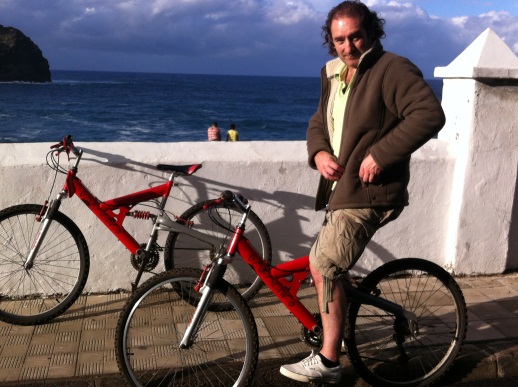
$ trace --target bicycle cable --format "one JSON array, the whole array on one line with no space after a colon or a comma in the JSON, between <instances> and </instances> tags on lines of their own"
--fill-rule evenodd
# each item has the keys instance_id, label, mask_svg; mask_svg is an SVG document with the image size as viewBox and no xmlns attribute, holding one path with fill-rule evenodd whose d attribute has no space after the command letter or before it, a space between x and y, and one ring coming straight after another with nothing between
<instances>
[{"instance_id":1,"label":"bicycle cable","mask_svg":"<svg viewBox=\"0 0 518 387\"><path fill-rule=\"evenodd\" d=\"M227 209L228 214L229 216L229 220L226 226L221 221L219 221L213 213L213 209L218 215L219 219L223 220L223 218L219 213L216 208L212 208L208 209L209 217L214 223L220 227L225 230L227 230L227 232L223 240L224 242L219 252L221 254L228 240L229 234L233 231L230 225L233 223L231 221L232 217L230 211L230 209Z\"/></svg>"},{"instance_id":2,"label":"bicycle cable","mask_svg":"<svg viewBox=\"0 0 518 387\"><path fill-rule=\"evenodd\" d=\"M59 152L58 154L57 163L54 155L54 151L51 151L47 153L46 160L48 166L55 171L54 177L49 194L45 202L49 202L51 196L55 186L57 180L57 176L58 172L62 173L66 173L63 168L59 165ZM51 155L50 159L52 160L52 166L49 162L49 154Z\"/></svg>"},{"instance_id":3,"label":"bicycle cable","mask_svg":"<svg viewBox=\"0 0 518 387\"><path fill-rule=\"evenodd\" d=\"M60 153L58 151L57 156L57 160L55 156L54 150L52 150L46 154L46 162L49 167L57 172L64 174L68 174L67 170L60 165L59 160Z\"/></svg>"},{"instance_id":4,"label":"bicycle cable","mask_svg":"<svg viewBox=\"0 0 518 387\"><path fill-rule=\"evenodd\" d=\"M231 228L232 222L231 220L232 218L230 214L230 209L227 209L229 217L229 220L226 225L219 221L213 213L213 210L217 210L217 207L216 209L212 208L208 210L209 216L209 217L215 224L224 229L229 233L233 231L232 226ZM223 220L223 217L218 213L220 212L216 211L217 214L219 218Z\"/></svg>"}]
</instances>

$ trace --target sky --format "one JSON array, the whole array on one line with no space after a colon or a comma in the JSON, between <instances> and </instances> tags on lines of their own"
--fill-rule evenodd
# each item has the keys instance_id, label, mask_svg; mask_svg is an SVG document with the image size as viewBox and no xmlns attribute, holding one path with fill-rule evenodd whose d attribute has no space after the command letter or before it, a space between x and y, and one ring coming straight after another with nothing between
<instances>
[{"instance_id":1,"label":"sky","mask_svg":"<svg viewBox=\"0 0 518 387\"><path fill-rule=\"evenodd\" d=\"M15 27L31 38L39 47L49 62L51 70L79 70L244 75L303 76L317 77L324 63L331 58L322 46L321 28L328 12L338 1L320 0L0 0L0 25ZM518 55L518 0L365 0L364 3L386 20L385 27L386 36L382 41L384 48L410 59L422 70L427 79L432 78L435 67L446 66L462 52L467 46L489 27Z\"/></svg>"}]
</instances>

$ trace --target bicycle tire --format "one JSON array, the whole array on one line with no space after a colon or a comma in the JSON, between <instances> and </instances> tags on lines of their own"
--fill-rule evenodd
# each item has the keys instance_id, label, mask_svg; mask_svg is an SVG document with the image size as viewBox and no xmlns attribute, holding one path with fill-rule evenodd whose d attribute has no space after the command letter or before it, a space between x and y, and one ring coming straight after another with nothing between
<instances>
[{"instance_id":1,"label":"bicycle tire","mask_svg":"<svg viewBox=\"0 0 518 387\"><path fill-rule=\"evenodd\" d=\"M184 268L167 271L156 275L145 282L132 294L121 311L117 325L115 337L116 359L122 374L131 385L138 386L164 385L173 386L247 386L251 384L257 363L258 353L258 333L254 318L246 302L235 288L223 279L213 289L213 298L224 298L232 307L229 311L221 312L207 311L196 336L195 342L188 349L181 349L179 345L185 330L193 315L200 296L193 288L199 280L202 270Z\"/></svg>"},{"instance_id":2,"label":"bicycle tire","mask_svg":"<svg viewBox=\"0 0 518 387\"><path fill-rule=\"evenodd\" d=\"M212 200L207 200L199 203L185 211L177 222L193 221L192 227L200 231L222 239L229 238L242 214L233 206L229 206L224 203L214 205ZM164 263L166 270L185 267L202 268L211 262L217 255L216 247L210 244L191 237L184 233L170 232L167 238L164 249ZM263 286L263 282L243 259L234 259L233 263L228 265L224 278L236 288L246 301L250 301ZM272 258L272 249L270 237L264 224L254 212L250 211L245 231L245 235L264 260L271 264ZM229 304L213 303L210 309L223 311L229 308Z\"/></svg>"},{"instance_id":3,"label":"bicycle tire","mask_svg":"<svg viewBox=\"0 0 518 387\"><path fill-rule=\"evenodd\" d=\"M346 342L349 358L356 371L365 381L374 386L418 386L435 384L450 369L461 348L467 329L467 313L465 301L461 290L451 275L442 268L432 262L416 258L407 258L390 262L380 267L371 273L362 281L361 288L380 290L379 296L400 305L417 316L419 332L411 335L406 324L405 340L401 345L405 352L404 356L395 342L397 324L394 316L376 307L353 302L349 305L346 332Z\"/></svg>"},{"instance_id":4,"label":"bicycle tire","mask_svg":"<svg viewBox=\"0 0 518 387\"><path fill-rule=\"evenodd\" d=\"M48 321L64 313L77 299L85 286L89 272L90 262L88 248L84 237L73 221L58 210L53 216L52 222L35 259L33 267L27 270L23 265L42 224L36 220L43 206L36 204L25 204L11 207L0 211L0 321L18 325L37 325Z\"/></svg>"}]
</instances>

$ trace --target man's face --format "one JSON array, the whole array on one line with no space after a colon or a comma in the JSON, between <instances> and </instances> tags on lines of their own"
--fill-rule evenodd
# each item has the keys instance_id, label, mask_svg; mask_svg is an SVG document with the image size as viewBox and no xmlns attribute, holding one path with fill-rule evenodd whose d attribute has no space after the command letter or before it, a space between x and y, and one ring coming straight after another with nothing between
<instances>
[{"instance_id":1,"label":"man's face","mask_svg":"<svg viewBox=\"0 0 518 387\"><path fill-rule=\"evenodd\" d=\"M360 24L360 20L357 18L345 17L339 17L331 21L331 33L334 45L339 58L348 66L357 69L361 55L370 49L373 43L366 31Z\"/></svg>"}]
</instances>

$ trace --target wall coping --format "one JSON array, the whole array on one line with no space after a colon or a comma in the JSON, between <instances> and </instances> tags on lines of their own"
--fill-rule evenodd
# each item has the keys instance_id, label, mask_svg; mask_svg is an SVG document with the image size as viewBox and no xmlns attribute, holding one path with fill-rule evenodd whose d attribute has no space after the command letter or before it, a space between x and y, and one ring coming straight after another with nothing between
<instances>
[{"instance_id":1,"label":"wall coping","mask_svg":"<svg viewBox=\"0 0 518 387\"><path fill-rule=\"evenodd\" d=\"M434 76L440 78L463 78L476 79L480 78L501 79L518 79L518 58L514 53L502 40L494 31L488 28L470 45L455 59L447 67L435 67Z\"/></svg>"}]
</instances>

